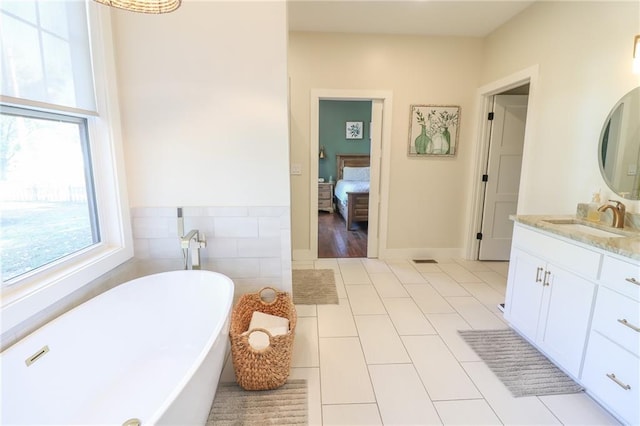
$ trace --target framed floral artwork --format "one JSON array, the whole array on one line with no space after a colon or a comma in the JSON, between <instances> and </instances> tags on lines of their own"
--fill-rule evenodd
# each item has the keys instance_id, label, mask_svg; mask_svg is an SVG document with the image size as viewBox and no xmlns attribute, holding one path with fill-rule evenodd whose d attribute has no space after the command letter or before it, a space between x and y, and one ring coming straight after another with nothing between
<instances>
[{"instance_id":1,"label":"framed floral artwork","mask_svg":"<svg viewBox=\"0 0 640 426\"><path fill-rule=\"evenodd\" d=\"M350 121L346 123L346 139L363 139L363 121Z\"/></svg>"},{"instance_id":2,"label":"framed floral artwork","mask_svg":"<svg viewBox=\"0 0 640 426\"><path fill-rule=\"evenodd\" d=\"M408 156L454 156L457 151L460 117L460 106L422 105L410 105L410 114L408 152Z\"/></svg>"}]
</instances>

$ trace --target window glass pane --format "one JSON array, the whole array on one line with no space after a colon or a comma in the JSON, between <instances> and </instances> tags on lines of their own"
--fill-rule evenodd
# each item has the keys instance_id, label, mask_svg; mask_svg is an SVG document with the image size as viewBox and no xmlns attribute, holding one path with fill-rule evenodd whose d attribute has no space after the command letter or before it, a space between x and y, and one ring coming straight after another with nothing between
<instances>
[{"instance_id":1,"label":"window glass pane","mask_svg":"<svg viewBox=\"0 0 640 426\"><path fill-rule=\"evenodd\" d=\"M66 6L67 2L63 1L49 0L44 1L40 1L38 5L40 20L40 24L42 28L55 34L65 39L69 39L68 30L67 8Z\"/></svg>"},{"instance_id":2,"label":"window glass pane","mask_svg":"<svg viewBox=\"0 0 640 426\"><path fill-rule=\"evenodd\" d=\"M47 72L47 97L56 104L69 105L75 104L75 89L72 81L68 77L73 71L71 61L70 45L65 41L54 36L45 33L42 35L43 53L43 58Z\"/></svg>"},{"instance_id":3,"label":"window glass pane","mask_svg":"<svg viewBox=\"0 0 640 426\"><path fill-rule=\"evenodd\" d=\"M96 109L95 102L86 7L85 2L76 0L49 0L43 1L19 0L34 7L40 18L35 22L27 21L13 16L9 11L13 2L0 1L0 11L2 11L2 53L3 81L1 89L4 95L92 111ZM73 72L61 72L61 62L50 60L62 50L66 52L62 60L65 64L64 68L69 68L68 64L73 65ZM55 50L51 51L53 38L57 39ZM66 43L64 49L59 46Z\"/></svg>"},{"instance_id":4,"label":"window glass pane","mask_svg":"<svg viewBox=\"0 0 640 426\"><path fill-rule=\"evenodd\" d=\"M37 17L35 3L30 1L18 0L2 0L2 9L24 20L33 24L37 23L36 15ZM3 18L4 21L4 15Z\"/></svg>"},{"instance_id":5,"label":"window glass pane","mask_svg":"<svg viewBox=\"0 0 640 426\"><path fill-rule=\"evenodd\" d=\"M41 99L45 97L44 84L43 65L41 61L39 40L37 28L3 14L2 46L3 66L2 93L19 98L36 99Z\"/></svg>"},{"instance_id":6,"label":"window glass pane","mask_svg":"<svg viewBox=\"0 0 640 426\"><path fill-rule=\"evenodd\" d=\"M0 115L0 226L0 258L2 278L4 282L95 244L99 239L88 149L85 120L55 114L29 113L25 116L15 115L27 110L5 107Z\"/></svg>"}]
</instances>

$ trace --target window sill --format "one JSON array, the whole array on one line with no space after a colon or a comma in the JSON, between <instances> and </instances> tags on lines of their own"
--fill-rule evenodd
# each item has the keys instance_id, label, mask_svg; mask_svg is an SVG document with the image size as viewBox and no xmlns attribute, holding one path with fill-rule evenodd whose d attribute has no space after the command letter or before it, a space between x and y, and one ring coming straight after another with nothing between
<instances>
[{"instance_id":1,"label":"window sill","mask_svg":"<svg viewBox=\"0 0 640 426\"><path fill-rule=\"evenodd\" d=\"M0 294L2 318L0 335L33 317L55 303L126 261L134 256L132 248L118 247L109 247L104 245L95 248L84 254L48 270L33 275L15 284L2 289Z\"/></svg>"}]
</instances>

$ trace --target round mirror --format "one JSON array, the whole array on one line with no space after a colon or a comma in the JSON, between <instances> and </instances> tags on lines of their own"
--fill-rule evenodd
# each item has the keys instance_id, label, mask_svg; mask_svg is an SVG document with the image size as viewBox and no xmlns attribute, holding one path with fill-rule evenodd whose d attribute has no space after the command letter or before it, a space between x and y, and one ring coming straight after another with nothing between
<instances>
[{"instance_id":1,"label":"round mirror","mask_svg":"<svg viewBox=\"0 0 640 426\"><path fill-rule=\"evenodd\" d=\"M640 199L640 87L637 87L621 98L614 106L604 123L600 138L599 151L599 160L600 170L604 179L611 190L622 197L628 199L636 200Z\"/></svg>"}]
</instances>

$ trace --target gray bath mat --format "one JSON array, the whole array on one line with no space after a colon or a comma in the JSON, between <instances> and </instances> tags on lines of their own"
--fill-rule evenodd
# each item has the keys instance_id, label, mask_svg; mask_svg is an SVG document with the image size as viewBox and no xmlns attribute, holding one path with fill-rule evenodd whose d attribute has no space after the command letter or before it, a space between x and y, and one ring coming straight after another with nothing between
<instances>
[{"instance_id":1,"label":"gray bath mat","mask_svg":"<svg viewBox=\"0 0 640 426\"><path fill-rule=\"evenodd\" d=\"M292 272L293 279L292 286L293 300L294 304L301 304L305 305L316 304L338 304L339 302L335 282L334 271L330 269L294 269Z\"/></svg>"},{"instance_id":2,"label":"gray bath mat","mask_svg":"<svg viewBox=\"0 0 640 426\"><path fill-rule=\"evenodd\" d=\"M574 393L582 391L582 387L575 382L524 339L511 329L504 329L500 330L465 330L457 331L460 335L497 376L515 397Z\"/></svg>"},{"instance_id":3,"label":"gray bath mat","mask_svg":"<svg viewBox=\"0 0 640 426\"><path fill-rule=\"evenodd\" d=\"M265 391L245 391L235 383L220 383L212 406L206 426L249 425L304 425L308 423L307 385L306 380L290 380L278 389Z\"/></svg>"}]
</instances>

